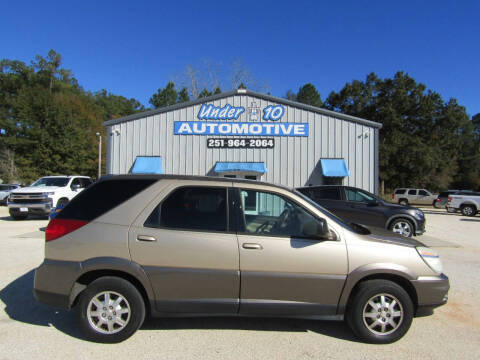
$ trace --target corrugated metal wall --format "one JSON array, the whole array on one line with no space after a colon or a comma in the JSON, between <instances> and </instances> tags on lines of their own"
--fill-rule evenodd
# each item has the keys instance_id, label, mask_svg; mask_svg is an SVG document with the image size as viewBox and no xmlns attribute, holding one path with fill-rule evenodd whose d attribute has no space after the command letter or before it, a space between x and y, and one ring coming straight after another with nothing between
<instances>
[{"instance_id":1,"label":"corrugated metal wall","mask_svg":"<svg viewBox=\"0 0 480 360\"><path fill-rule=\"evenodd\" d=\"M111 174L119 174L128 173L136 157L141 155L162 157L164 174L210 175L217 161L232 162L264 162L269 170L260 180L286 185L291 187L322 183L320 163L320 158L344 158L350 171L350 175L342 184L355 186L375 193L375 143L374 128L353 122L285 105L285 113L280 121L292 123L309 122L309 137L275 137L275 149L208 149L206 139L215 136L173 135L173 121L196 121L201 104L109 126L107 130L108 137L107 172ZM276 104L260 98L240 94L210 102L216 106L222 107L227 104L245 107L246 112L237 120L226 121L247 121L248 107L254 102L262 109L267 106Z\"/></svg>"}]
</instances>

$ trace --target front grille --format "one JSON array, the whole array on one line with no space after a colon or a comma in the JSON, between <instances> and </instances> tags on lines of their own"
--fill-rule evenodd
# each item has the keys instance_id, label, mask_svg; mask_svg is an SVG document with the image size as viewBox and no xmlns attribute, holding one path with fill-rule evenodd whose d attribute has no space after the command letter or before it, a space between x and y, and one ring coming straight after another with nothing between
<instances>
[{"instance_id":1,"label":"front grille","mask_svg":"<svg viewBox=\"0 0 480 360\"><path fill-rule=\"evenodd\" d=\"M41 198L43 199L12 199L11 198L10 203L20 203L18 204L24 203L33 204L42 203L46 201L47 199L45 198Z\"/></svg>"},{"instance_id":2,"label":"front grille","mask_svg":"<svg viewBox=\"0 0 480 360\"><path fill-rule=\"evenodd\" d=\"M45 195L42 193L25 193L17 194L13 193L9 196L12 201L17 199L20 200L26 200L31 201L29 200L39 199L43 200L47 199L46 195Z\"/></svg>"}]
</instances>

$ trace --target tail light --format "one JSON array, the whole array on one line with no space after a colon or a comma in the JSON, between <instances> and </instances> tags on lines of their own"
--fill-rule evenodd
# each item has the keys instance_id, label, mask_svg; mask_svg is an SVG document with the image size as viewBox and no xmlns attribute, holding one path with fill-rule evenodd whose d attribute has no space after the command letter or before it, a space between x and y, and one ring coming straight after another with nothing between
<instances>
[{"instance_id":1,"label":"tail light","mask_svg":"<svg viewBox=\"0 0 480 360\"><path fill-rule=\"evenodd\" d=\"M59 219L53 218L49 223L47 227L45 232L45 236L46 242L54 240L67 234L72 232L88 223L87 221L79 220Z\"/></svg>"},{"instance_id":2,"label":"tail light","mask_svg":"<svg viewBox=\"0 0 480 360\"><path fill-rule=\"evenodd\" d=\"M392 200L394 200L394 194L392 194Z\"/></svg>"},{"instance_id":3,"label":"tail light","mask_svg":"<svg viewBox=\"0 0 480 360\"><path fill-rule=\"evenodd\" d=\"M452 201L452 197L450 196L448 196L448 200L446 200L450 203Z\"/></svg>"},{"instance_id":4,"label":"tail light","mask_svg":"<svg viewBox=\"0 0 480 360\"><path fill-rule=\"evenodd\" d=\"M441 198L437 198L436 200L437 202L441 202Z\"/></svg>"}]
</instances>

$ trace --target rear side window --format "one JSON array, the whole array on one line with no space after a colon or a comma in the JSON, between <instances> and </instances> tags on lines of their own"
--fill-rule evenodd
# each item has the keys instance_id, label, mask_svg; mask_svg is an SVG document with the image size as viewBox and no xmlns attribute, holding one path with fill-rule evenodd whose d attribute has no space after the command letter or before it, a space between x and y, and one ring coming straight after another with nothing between
<instances>
[{"instance_id":1,"label":"rear side window","mask_svg":"<svg viewBox=\"0 0 480 360\"><path fill-rule=\"evenodd\" d=\"M100 216L136 195L157 181L157 179L113 179L98 182L86 190L80 193L55 217L59 219L72 219L90 221Z\"/></svg>"},{"instance_id":2,"label":"rear side window","mask_svg":"<svg viewBox=\"0 0 480 360\"><path fill-rule=\"evenodd\" d=\"M426 196L428 196L427 192L424 190L419 190L419 195Z\"/></svg>"},{"instance_id":3,"label":"rear side window","mask_svg":"<svg viewBox=\"0 0 480 360\"><path fill-rule=\"evenodd\" d=\"M332 188L324 188L314 189L310 190L311 197L315 200L329 199L330 200L341 200L339 189L335 187L330 187Z\"/></svg>"},{"instance_id":4,"label":"rear side window","mask_svg":"<svg viewBox=\"0 0 480 360\"><path fill-rule=\"evenodd\" d=\"M407 190L403 189L397 189L395 192L395 194L405 194L405 191Z\"/></svg>"},{"instance_id":5,"label":"rear side window","mask_svg":"<svg viewBox=\"0 0 480 360\"><path fill-rule=\"evenodd\" d=\"M408 191L408 195L416 195L417 194L417 190L413 189L412 189Z\"/></svg>"},{"instance_id":6,"label":"rear side window","mask_svg":"<svg viewBox=\"0 0 480 360\"><path fill-rule=\"evenodd\" d=\"M176 190L154 209L144 224L145 227L195 230L206 231L227 231L227 223L226 188L192 187L184 187Z\"/></svg>"}]
</instances>

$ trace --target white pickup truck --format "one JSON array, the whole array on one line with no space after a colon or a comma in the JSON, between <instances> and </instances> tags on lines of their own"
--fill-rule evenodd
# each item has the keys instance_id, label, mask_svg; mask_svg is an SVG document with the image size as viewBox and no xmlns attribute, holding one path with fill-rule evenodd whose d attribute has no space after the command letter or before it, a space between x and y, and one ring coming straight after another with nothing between
<instances>
[{"instance_id":1,"label":"white pickup truck","mask_svg":"<svg viewBox=\"0 0 480 360\"><path fill-rule=\"evenodd\" d=\"M467 194L458 194L452 195L454 194L448 196L447 209L450 213L458 210L460 210L463 215L468 216L475 216L480 210L480 192L472 192Z\"/></svg>"},{"instance_id":2,"label":"white pickup truck","mask_svg":"<svg viewBox=\"0 0 480 360\"><path fill-rule=\"evenodd\" d=\"M9 209L10 216L16 220L21 220L26 218L30 215L39 215L44 216L49 215L53 208L60 205L65 205L79 193L94 182L90 177L82 176L47 176L39 179L30 186L17 189L11 192L7 200L7 205Z\"/></svg>"}]
</instances>

